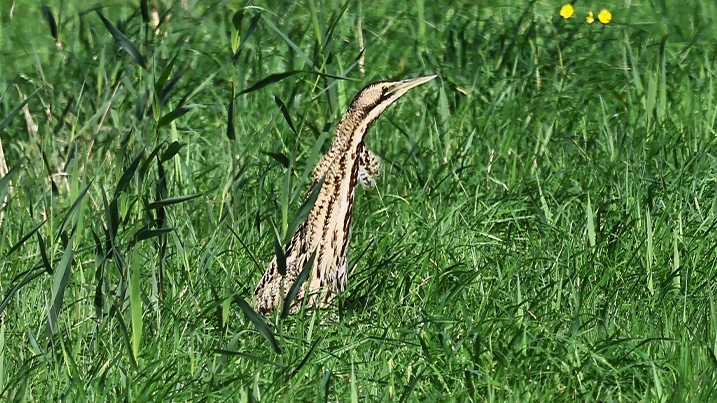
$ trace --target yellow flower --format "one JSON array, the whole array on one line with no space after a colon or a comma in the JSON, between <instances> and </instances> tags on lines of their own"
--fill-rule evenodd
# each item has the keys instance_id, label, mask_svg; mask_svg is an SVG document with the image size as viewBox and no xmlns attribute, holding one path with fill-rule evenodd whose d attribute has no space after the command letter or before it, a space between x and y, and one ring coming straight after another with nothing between
<instances>
[{"instance_id":1,"label":"yellow flower","mask_svg":"<svg viewBox=\"0 0 717 403\"><path fill-rule=\"evenodd\" d=\"M590 11L587 16L586 18L586 22L589 24L591 24L593 23L595 19L594 18L593 13L594 12Z\"/></svg>"},{"instance_id":2,"label":"yellow flower","mask_svg":"<svg viewBox=\"0 0 717 403\"><path fill-rule=\"evenodd\" d=\"M598 15L598 19L602 24L606 24L610 23L612 19L612 15L611 12L606 9L602 9Z\"/></svg>"},{"instance_id":3,"label":"yellow flower","mask_svg":"<svg viewBox=\"0 0 717 403\"><path fill-rule=\"evenodd\" d=\"M573 14L574 10L573 6L569 3L564 5L563 5L560 11L560 16L566 19L570 18Z\"/></svg>"}]
</instances>

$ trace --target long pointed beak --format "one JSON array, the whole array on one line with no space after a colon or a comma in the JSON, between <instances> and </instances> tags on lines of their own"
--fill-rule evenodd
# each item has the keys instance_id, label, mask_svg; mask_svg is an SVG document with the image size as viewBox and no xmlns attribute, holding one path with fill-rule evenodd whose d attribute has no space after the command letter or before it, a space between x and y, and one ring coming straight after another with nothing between
<instances>
[{"instance_id":1,"label":"long pointed beak","mask_svg":"<svg viewBox=\"0 0 717 403\"><path fill-rule=\"evenodd\" d=\"M438 75L431 75L427 76L409 79L404 80L396 82L394 86L389 93L393 94L398 94L402 95L415 87L428 82L436 78Z\"/></svg>"}]
</instances>

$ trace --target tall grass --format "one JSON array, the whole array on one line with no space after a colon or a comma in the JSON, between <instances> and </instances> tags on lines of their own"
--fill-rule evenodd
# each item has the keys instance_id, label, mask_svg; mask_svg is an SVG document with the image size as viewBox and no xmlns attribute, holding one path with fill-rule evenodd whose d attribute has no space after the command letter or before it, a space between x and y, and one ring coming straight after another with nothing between
<instances>
[{"instance_id":1,"label":"tall grass","mask_svg":"<svg viewBox=\"0 0 717 403\"><path fill-rule=\"evenodd\" d=\"M710 401L716 399L717 311L715 307L717 180L715 53L717 6L708 3L642 1L575 4L575 16L564 20L558 13L562 4L551 2L342 2L310 0L239 5L220 2L146 2L90 8L81 2L13 3L0 9L0 139L4 153L0 197L0 399L10 401L613 401ZM331 142L333 128L356 91L372 81L436 73L441 79L408 95L375 124L365 142L384 159L385 171L376 190L358 190L352 239L349 288L332 309L304 310L287 318L256 316L249 305L254 287L274 253L274 238L286 239L315 164ZM587 24L583 17L606 7L613 13L612 22Z\"/></svg>"}]
</instances>

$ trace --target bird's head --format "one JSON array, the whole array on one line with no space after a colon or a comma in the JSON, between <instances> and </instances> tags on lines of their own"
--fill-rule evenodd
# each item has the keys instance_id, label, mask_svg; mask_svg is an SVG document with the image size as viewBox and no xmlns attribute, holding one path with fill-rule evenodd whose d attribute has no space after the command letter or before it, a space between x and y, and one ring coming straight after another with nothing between
<instances>
[{"instance_id":1,"label":"bird's head","mask_svg":"<svg viewBox=\"0 0 717 403\"><path fill-rule=\"evenodd\" d=\"M430 81L437 77L436 75L427 76L397 81L386 81L373 83L361 90L354 98L348 110L360 114L366 120L372 122L376 119L391 105L413 88Z\"/></svg>"}]
</instances>

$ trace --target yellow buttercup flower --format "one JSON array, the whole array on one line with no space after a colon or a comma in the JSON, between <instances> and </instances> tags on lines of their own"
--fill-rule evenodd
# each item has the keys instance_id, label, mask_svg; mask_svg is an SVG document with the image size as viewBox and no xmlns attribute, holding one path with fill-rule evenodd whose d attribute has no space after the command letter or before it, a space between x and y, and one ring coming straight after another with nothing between
<instances>
[{"instance_id":1,"label":"yellow buttercup flower","mask_svg":"<svg viewBox=\"0 0 717 403\"><path fill-rule=\"evenodd\" d=\"M606 9L602 9L598 15L598 19L602 24L606 24L610 23L612 19L612 15L611 12Z\"/></svg>"},{"instance_id":2,"label":"yellow buttercup flower","mask_svg":"<svg viewBox=\"0 0 717 403\"><path fill-rule=\"evenodd\" d=\"M560 11L560 16L564 18L565 20L573 16L574 10L573 6L569 3L564 5L563 5Z\"/></svg>"},{"instance_id":3,"label":"yellow buttercup flower","mask_svg":"<svg viewBox=\"0 0 717 403\"><path fill-rule=\"evenodd\" d=\"M595 21L592 10L587 14L586 21L588 24L592 24Z\"/></svg>"}]
</instances>

